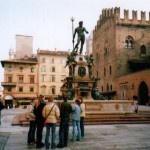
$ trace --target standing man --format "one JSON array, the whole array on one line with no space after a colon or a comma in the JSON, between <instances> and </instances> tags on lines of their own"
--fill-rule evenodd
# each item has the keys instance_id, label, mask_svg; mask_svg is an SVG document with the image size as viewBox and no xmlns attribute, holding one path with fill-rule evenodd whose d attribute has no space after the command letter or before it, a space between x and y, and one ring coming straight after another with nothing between
<instances>
[{"instance_id":1,"label":"standing man","mask_svg":"<svg viewBox=\"0 0 150 150\"><path fill-rule=\"evenodd\" d=\"M60 121L59 136L59 142L57 146L58 148L62 148L67 146L68 142L69 128L70 114L72 113L72 109L71 104L67 101L67 97L63 97L63 102L60 107Z\"/></svg>"},{"instance_id":2,"label":"standing man","mask_svg":"<svg viewBox=\"0 0 150 150\"><path fill-rule=\"evenodd\" d=\"M51 96L49 97L48 98L48 102L44 108L42 113L44 118L46 119L46 132L45 141L46 149L49 149L50 147L49 136L50 138L50 127L51 129L51 146L52 150L54 148L56 148L55 140L56 136L56 127L57 119L59 119L60 113L58 106L52 101L54 100L52 96Z\"/></svg>"},{"instance_id":3,"label":"standing man","mask_svg":"<svg viewBox=\"0 0 150 150\"><path fill-rule=\"evenodd\" d=\"M42 113L43 109L46 104L44 103L42 98L44 97L40 96L39 95L38 101L35 106L34 112L35 116L36 125L37 129L36 138L36 148L40 148L44 147L44 143L42 143L42 135L44 124L45 119L44 118L42 115Z\"/></svg>"},{"instance_id":4,"label":"standing man","mask_svg":"<svg viewBox=\"0 0 150 150\"><path fill-rule=\"evenodd\" d=\"M31 101L31 103L28 107L28 114L27 112L26 116L29 120L30 121L30 125L28 133L28 141L27 139L28 144L34 144L36 142L35 137L36 124L35 120L35 116L33 112L34 112L35 105L37 101L34 97Z\"/></svg>"},{"instance_id":5,"label":"standing man","mask_svg":"<svg viewBox=\"0 0 150 150\"><path fill-rule=\"evenodd\" d=\"M78 47L81 41L80 54L81 54L83 50L83 46L85 41L85 36L84 32L88 33L88 30L87 32L86 28L83 27L83 21L81 21L80 20L79 25L75 30L74 34L73 35L73 42L74 44L74 39L76 35L76 32L78 34L77 45L76 43L75 47L73 51L77 50L75 51L77 52L78 51Z\"/></svg>"}]
</instances>

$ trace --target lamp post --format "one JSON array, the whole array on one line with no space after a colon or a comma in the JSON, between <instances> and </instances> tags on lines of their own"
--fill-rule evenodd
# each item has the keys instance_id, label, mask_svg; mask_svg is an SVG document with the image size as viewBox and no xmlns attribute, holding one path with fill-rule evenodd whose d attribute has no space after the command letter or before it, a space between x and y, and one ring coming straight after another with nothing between
<instances>
[{"instance_id":1,"label":"lamp post","mask_svg":"<svg viewBox=\"0 0 150 150\"><path fill-rule=\"evenodd\" d=\"M74 41L73 40L74 28L73 21L74 23L75 18L71 17L70 19L72 22L72 37L73 47L73 51L74 49Z\"/></svg>"}]
</instances>

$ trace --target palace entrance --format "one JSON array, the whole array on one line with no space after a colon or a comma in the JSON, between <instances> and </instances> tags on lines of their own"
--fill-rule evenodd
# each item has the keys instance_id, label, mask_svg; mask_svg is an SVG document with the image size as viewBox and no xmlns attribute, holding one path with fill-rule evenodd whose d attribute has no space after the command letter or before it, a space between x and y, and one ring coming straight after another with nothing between
<instances>
[{"instance_id":1,"label":"palace entrance","mask_svg":"<svg viewBox=\"0 0 150 150\"><path fill-rule=\"evenodd\" d=\"M139 87L139 91L138 94L139 92L138 101L140 105L145 105L149 103L148 89L147 85L146 84L144 81L142 81Z\"/></svg>"}]
</instances>

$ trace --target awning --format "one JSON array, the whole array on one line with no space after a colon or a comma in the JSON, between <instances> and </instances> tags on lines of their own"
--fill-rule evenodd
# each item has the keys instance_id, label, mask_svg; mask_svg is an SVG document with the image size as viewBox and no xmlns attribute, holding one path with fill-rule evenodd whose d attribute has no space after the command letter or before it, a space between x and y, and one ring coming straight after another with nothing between
<instances>
[{"instance_id":1,"label":"awning","mask_svg":"<svg viewBox=\"0 0 150 150\"><path fill-rule=\"evenodd\" d=\"M13 97L10 95L6 95L4 99L7 100L13 100Z\"/></svg>"}]
</instances>

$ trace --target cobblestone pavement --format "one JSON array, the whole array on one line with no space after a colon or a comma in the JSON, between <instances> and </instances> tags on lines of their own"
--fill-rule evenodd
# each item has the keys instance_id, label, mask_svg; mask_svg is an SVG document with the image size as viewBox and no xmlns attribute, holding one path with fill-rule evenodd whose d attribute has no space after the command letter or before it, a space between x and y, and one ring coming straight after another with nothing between
<instances>
[{"instance_id":1,"label":"cobblestone pavement","mask_svg":"<svg viewBox=\"0 0 150 150\"><path fill-rule=\"evenodd\" d=\"M69 140L69 142L68 147L64 148L64 150L116 150L150 150L150 125L148 124L135 124L133 125L105 125L85 126L85 128L86 134L84 140L83 138L81 142L77 142L73 143ZM14 132L4 132L0 131L0 150L19 150L36 149L35 145L29 146L26 144L27 138L28 127L22 127L21 131L19 126L18 128L20 130L15 129ZM72 127L70 127L69 139L71 139L72 129ZM58 143L58 126L57 129L57 134L56 143ZM45 130L44 128L43 137L43 141L44 143ZM45 148L40 149L44 150ZM57 147L56 150L58 149Z\"/></svg>"}]
</instances>

